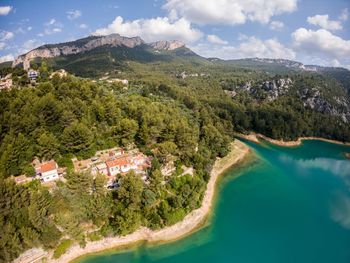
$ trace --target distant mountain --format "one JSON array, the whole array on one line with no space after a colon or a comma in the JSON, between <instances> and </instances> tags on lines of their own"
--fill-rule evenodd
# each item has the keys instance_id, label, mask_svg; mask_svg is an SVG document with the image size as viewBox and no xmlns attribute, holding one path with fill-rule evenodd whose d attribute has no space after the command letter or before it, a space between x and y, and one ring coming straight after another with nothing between
<instances>
[{"instance_id":1,"label":"distant mountain","mask_svg":"<svg viewBox=\"0 0 350 263\"><path fill-rule=\"evenodd\" d=\"M85 38L70 42L55 44L44 45L34 49L25 54L19 56L13 61L12 65L13 67L22 64L25 69L30 68L30 62L40 59L48 59L58 66L68 66L77 62L76 59L83 60L91 59L101 62L104 60L108 66L110 62L120 62L128 60L139 60L142 62L154 60L162 60L166 59L163 55L172 55L171 53L175 51L177 56L193 56L199 58L201 58L190 50L182 43L176 40L170 41L161 41L150 43L146 43L139 37L124 37L117 34L113 34L105 36L90 36ZM167 58L171 60L171 56Z\"/></svg>"},{"instance_id":2,"label":"distant mountain","mask_svg":"<svg viewBox=\"0 0 350 263\"><path fill-rule=\"evenodd\" d=\"M286 74L302 72L314 72L334 79L340 82L347 90L350 95L350 71L344 68L336 67L327 67L315 65L305 65L299 62L285 59L254 58L250 58L233 60L224 60L217 58L207 58L210 62L223 65L236 67L245 68L252 70L258 70L273 74Z\"/></svg>"},{"instance_id":3,"label":"distant mountain","mask_svg":"<svg viewBox=\"0 0 350 263\"><path fill-rule=\"evenodd\" d=\"M77 75L91 77L102 75L112 70L124 70L128 68L130 62L144 63L161 62L173 63L178 65L201 66L220 66L238 68L246 68L250 70L257 70L272 74L286 74L302 72L315 72L336 79L350 92L350 71L344 68L324 67L312 65L305 65L299 62L290 60L282 59L252 58L232 60L224 60L217 58L204 58L198 55L188 48L182 42L174 40L170 41L159 41L151 43L147 43L139 37L125 37L118 34L112 34L105 36L92 36L65 43L44 45L34 49L25 54L19 56L13 61L12 66L23 65L25 69L30 67L30 61L37 62L43 59L49 62L54 69L63 68Z\"/></svg>"},{"instance_id":4,"label":"distant mountain","mask_svg":"<svg viewBox=\"0 0 350 263\"><path fill-rule=\"evenodd\" d=\"M337 71L341 70L343 72L349 71L347 69L335 67L326 67L315 65L304 65L303 63L295 61L284 59L257 58L233 59L235 60L225 60L217 58L208 58L209 61L219 63L223 63L242 67L246 67L259 69L263 69L267 71L284 71L297 70L317 72L328 72L333 70Z\"/></svg>"},{"instance_id":5,"label":"distant mountain","mask_svg":"<svg viewBox=\"0 0 350 263\"><path fill-rule=\"evenodd\" d=\"M11 67L12 63L12 61L8 61L0 63L0 69L8 67Z\"/></svg>"}]
</instances>

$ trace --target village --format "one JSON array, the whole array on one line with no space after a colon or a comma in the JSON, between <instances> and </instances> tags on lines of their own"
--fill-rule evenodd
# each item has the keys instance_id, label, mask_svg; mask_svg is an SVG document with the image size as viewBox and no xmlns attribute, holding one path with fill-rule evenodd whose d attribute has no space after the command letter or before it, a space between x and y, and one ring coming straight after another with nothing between
<instances>
[{"instance_id":1,"label":"village","mask_svg":"<svg viewBox=\"0 0 350 263\"><path fill-rule=\"evenodd\" d=\"M0 91L5 90L9 90L14 87L18 87L16 85L17 82L13 80L14 78L13 74L11 73L4 75L0 79ZM21 77L25 76L27 79L27 84L34 86L36 85L39 78L40 74L39 70L36 70L29 68L27 72ZM61 69L54 71L50 74L49 79L51 79L56 75L61 78L66 77L68 73L64 69Z\"/></svg>"},{"instance_id":2,"label":"village","mask_svg":"<svg viewBox=\"0 0 350 263\"><path fill-rule=\"evenodd\" d=\"M83 160L78 160L78 158L72 158L73 167L74 172L79 173L86 173L95 176L99 174L106 176L107 180L106 188L111 189L115 189L117 186L116 180L118 175L124 175L132 171L136 174L141 176L141 177L145 182L147 179L147 171L151 166L151 158L142 153L136 148L126 150L122 148L115 147L110 149L99 151L91 158ZM35 177L30 177L23 175L17 176L13 178L17 184L23 184L35 180L39 180L44 185L50 187L55 186L54 182L58 180L65 180L64 177L67 172L67 167L59 167L56 161L52 160L41 162L36 158L32 163L35 170Z\"/></svg>"},{"instance_id":3,"label":"village","mask_svg":"<svg viewBox=\"0 0 350 263\"><path fill-rule=\"evenodd\" d=\"M92 175L101 174L105 175L108 179L107 187L111 189L115 187L114 183L117 175L124 175L131 171L132 171L136 174L140 175L145 182L147 178L147 171L151 166L151 159L145 155L136 148L128 150L121 148L116 147L109 149L96 152L95 156L89 159L81 160L74 158L72 160L74 168L74 171L79 173L86 172L91 172Z\"/></svg>"}]
</instances>

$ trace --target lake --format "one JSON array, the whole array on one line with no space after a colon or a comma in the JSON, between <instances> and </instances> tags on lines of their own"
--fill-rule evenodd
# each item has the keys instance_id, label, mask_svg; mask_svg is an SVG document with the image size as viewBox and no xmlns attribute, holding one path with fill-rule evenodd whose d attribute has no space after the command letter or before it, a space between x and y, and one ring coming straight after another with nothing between
<instances>
[{"instance_id":1,"label":"lake","mask_svg":"<svg viewBox=\"0 0 350 263\"><path fill-rule=\"evenodd\" d=\"M350 263L350 161L344 157L344 152L350 152L350 147L318 141L304 141L301 147L288 148L280 147L265 143L259 145L247 142L257 157L242 169L234 169L225 176L218 187L218 194L213 213L208 226L184 239L168 244L156 246L144 246L122 252L107 252L103 254L86 257L80 261L85 263L112 262L140 263L155 262L174 263L199 262L204 263L208 262L271 263L304 263Z\"/></svg>"}]
</instances>

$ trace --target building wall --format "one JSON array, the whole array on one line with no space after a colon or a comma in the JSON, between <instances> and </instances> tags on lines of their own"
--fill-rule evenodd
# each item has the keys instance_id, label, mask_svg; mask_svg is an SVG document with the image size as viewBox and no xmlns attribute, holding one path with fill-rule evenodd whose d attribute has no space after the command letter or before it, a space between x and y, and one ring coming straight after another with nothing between
<instances>
[{"instance_id":1,"label":"building wall","mask_svg":"<svg viewBox=\"0 0 350 263\"><path fill-rule=\"evenodd\" d=\"M124 165L122 166L121 167L121 171L124 173L129 172L131 168L129 165Z\"/></svg>"},{"instance_id":2,"label":"building wall","mask_svg":"<svg viewBox=\"0 0 350 263\"><path fill-rule=\"evenodd\" d=\"M99 173L106 175L108 175L108 171L107 168L105 168L97 171L99 171Z\"/></svg>"},{"instance_id":3,"label":"building wall","mask_svg":"<svg viewBox=\"0 0 350 263\"><path fill-rule=\"evenodd\" d=\"M44 182L52 181L55 180L59 179L59 176L56 168L55 170L49 171L41 174L41 177Z\"/></svg>"},{"instance_id":4,"label":"building wall","mask_svg":"<svg viewBox=\"0 0 350 263\"><path fill-rule=\"evenodd\" d=\"M115 166L113 167L109 167L108 172L109 170L109 175L112 176L116 175L116 174L120 173L120 171L119 166Z\"/></svg>"}]
</instances>

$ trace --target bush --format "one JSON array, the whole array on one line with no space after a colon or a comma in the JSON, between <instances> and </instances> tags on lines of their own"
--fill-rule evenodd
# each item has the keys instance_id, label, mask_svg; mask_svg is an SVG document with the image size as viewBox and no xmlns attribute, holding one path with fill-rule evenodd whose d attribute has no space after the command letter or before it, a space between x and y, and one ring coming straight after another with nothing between
<instances>
[{"instance_id":1,"label":"bush","mask_svg":"<svg viewBox=\"0 0 350 263\"><path fill-rule=\"evenodd\" d=\"M91 232L93 233L89 233L87 236L90 241L96 241L101 240L102 237L101 236L98 232Z\"/></svg>"},{"instance_id":2,"label":"bush","mask_svg":"<svg viewBox=\"0 0 350 263\"><path fill-rule=\"evenodd\" d=\"M175 210L171 212L170 212L165 215L166 219L168 225L172 225L182 220L186 215L186 213L184 209L182 208L180 208Z\"/></svg>"},{"instance_id":3,"label":"bush","mask_svg":"<svg viewBox=\"0 0 350 263\"><path fill-rule=\"evenodd\" d=\"M66 239L67 240L62 240L60 244L61 245L58 245L54 252L53 257L53 258L57 259L62 255L72 246L73 242L72 240Z\"/></svg>"}]
</instances>

